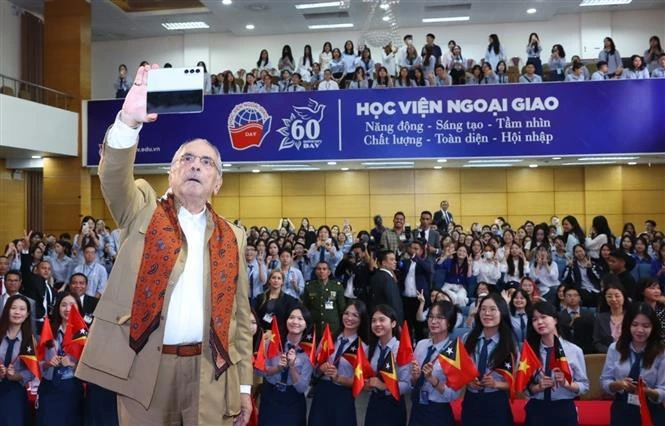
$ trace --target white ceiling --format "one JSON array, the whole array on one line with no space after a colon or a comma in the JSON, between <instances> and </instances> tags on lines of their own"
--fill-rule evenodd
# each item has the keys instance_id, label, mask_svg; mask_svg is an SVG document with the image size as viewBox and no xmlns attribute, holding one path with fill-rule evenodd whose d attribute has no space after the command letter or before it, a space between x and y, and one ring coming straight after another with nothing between
<instances>
[{"instance_id":1,"label":"white ceiling","mask_svg":"<svg viewBox=\"0 0 665 426\"><path fill-rule=\"evenodd\" d=\"M92 6L92 20L93 40L112 40L162 36L173 34L162 27L161 22L204 21L210 25L210 29L190 32L230 32L236 35L270 35L289 34L309 31L307 25L352 22L355 30L386 30L393 21L398 27L416 27L422 25L422 18L467 15L471 17L470 23L487 23L533 21L547 21L556 15L607 10L632 10L656 8L665 9L664 0L634 0L628 5L603 7L579 7L580 0L403 0L399 1L381 0L346 0L348 6L298 10L293 5L307 2L307 0L233 0L231 5L223 5L221 0L201 0L204 9L183 14L175 11L126 13L108 0L89 0ZM43 0L9 0L18 6L38 14L43 12ZM395 3L387 12L378 7L380 3ZM528 8L537 8L537 13L530 15L525 13ZM244 28L249 22L256 26L252 32ZM391 14L391 21L386 22L382 20L386 13ZM175 0L160 0L166 4ZM348 14L335 16L331 13ZM314 2L320 2L325 0L308 0Z\"/></svg>"}]
</instances>

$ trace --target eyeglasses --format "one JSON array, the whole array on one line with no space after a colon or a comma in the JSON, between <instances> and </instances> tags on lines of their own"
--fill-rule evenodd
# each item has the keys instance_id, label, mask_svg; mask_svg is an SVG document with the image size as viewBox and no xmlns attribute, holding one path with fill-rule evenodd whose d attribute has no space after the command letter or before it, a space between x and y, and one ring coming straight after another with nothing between
<instances>
[{"instance_id":1,"label":"eyeglasses","mask_svg":"<svg viewBox=\"0 0 665 426\"><path fill-rule=\"evenodd\" d=\"M500 311L497 309L499 308L493 307L488 308L484 307L480 309L481 314L482 313L486 313L495 314Z\"/></svg>"},{"instance_id":2,"label":"eyeglasses","mask_svg":"<svg viewBox=\"0 0 665 426\"><path fill-rule=\"evenodd\" d=\"M211 158L207 156L198 156L190 153L186 153L181 155L179 159L180 163L187 165L193 165L197 158L203 166L207 168L216 168L219 170L215 161Z\"/></svg>"},{"instance_id":3,"label":"eyeglasses","mask_svg":"<svg viewBox=\"0 0 665 426\"><path fill-rule=\"evenodd\" d=\"M428 315L427 318L428 320L433 321L442 321L446 319L447 318L443 316L433 315Z\"/></svg>"}]
</instances>

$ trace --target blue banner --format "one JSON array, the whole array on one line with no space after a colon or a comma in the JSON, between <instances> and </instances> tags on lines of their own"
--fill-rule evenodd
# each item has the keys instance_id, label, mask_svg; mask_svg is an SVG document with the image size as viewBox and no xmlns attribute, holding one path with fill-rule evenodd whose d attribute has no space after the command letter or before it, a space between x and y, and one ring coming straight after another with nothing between
<instances>
[{"instance_id":1,"label":"blue banner","mask_svg":"<svg viewBox=\"0 0 665 426\"><path fill-rule=\"evenodd\" d=\"M218 147L225 162L241 162L394 159L550 156L665 152L665 79L650 80L568 83L523 84L395 89L357 90L214 96L206 96L204 113L197 114L163 115L154 123L143 127L136 164L167 164L180 143L195 138L206 138ZM99 162L99 145L122 104L119 99L87 102L87 166L96 166Z\"/></svg>"}]
</instances>

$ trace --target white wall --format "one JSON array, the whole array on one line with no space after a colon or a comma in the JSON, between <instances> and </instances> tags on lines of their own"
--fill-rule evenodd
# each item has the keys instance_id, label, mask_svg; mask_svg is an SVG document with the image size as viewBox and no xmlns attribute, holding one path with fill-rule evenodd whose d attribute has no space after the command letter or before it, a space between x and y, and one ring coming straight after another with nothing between
<instances>
[{"instance_id":1,"label":"white wall","mask_svg":"<svg viewBox=\"0 0 665 426\"><path fill-rule=\"evenodd\" d=\"M10 96L0 95L0 146L31 150L52 154L76 156L78 149L78 114L65 110Z\"/></svg>"},{"instance_id":2,"label":"white wall","mask_svg":"<svg viewBox=\"0 0 665 426\"><path fill-rule=\"evenodd\" d=\"M412 33L418 46L424 43L424 35L431 32L437 35L437 43L444 46L450 38L462 46L464 56L479 59L483 57L487 44L487 34L498 33L507 55L524 57L529 32L538 32L544 47L542 58L546 62L552 44L563 44L568 57L578 54L587 59L596 58L604 36L611 36L623 56L645 52L650 36L656 34L665 42L665 9L644 11L608 12L562 15L546 22L508 23L475 25L471 24L409 28L400 28L399 34ZM352 39L357 45L361 31L339 31L335 32L301 33L287 35L238 37L228 33L195 34L127 41L93 42L92 67L92 98L108 98L114 95L112 85L119 63L126 63L131 71L143 59L162 64L167 61L175 66L194 65L199 60L205 61L211 71L220 72L226 69L236 70L240 68L250 69L254 67L261 49L268 49L272 63L276 64L284 44L290 44L296 58L301 55L304 44L310 44L315 53L320 52L323 42L329 40L336 47L341 47L346 39ZM374 56L378 57L379 49L372 48Z\"/></svg>"},{"instance_id":3,"label":"white wall","mask_svg":"<svg viewBox=\"0 0 665 426\"><path fill-rule=\"evenodd\" d=\"M20 67L21 62L20 51L21 23L20 10L10 3L4 0L0 0L0 73L14 78L20 78Z\"/></svg>"}]
</instances>

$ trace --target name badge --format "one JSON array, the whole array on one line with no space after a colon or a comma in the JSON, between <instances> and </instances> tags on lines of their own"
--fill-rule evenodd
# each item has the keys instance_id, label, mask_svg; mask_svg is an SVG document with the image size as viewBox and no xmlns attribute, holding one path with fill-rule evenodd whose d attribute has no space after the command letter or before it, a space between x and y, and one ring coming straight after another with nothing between
<instances>
[{"instance_id":1,"label":"name badge","mask_svg":"<svg viewBox=\"0 0 665 426\"><path fill-rule=\"evenodd\" d=\"M330 291L330 298L333 299L336 297L336 291Z\"/></svg>"},{"instance_id":2,"label":"name badge","mask_svg":"<svg viewBox=\"0 0 665 426\"><path fill-rule=\"evenodd\" d=\"M427 391L421 390L420 392L419 399L419 403L422 405L429 405L429 392Z\"/></svg>"},{"instance_id":3,"label":"name badge","mask_svg":"<svg viewBox=\"0 0 665 426\"><path fill-rule=\"evenodd\" d=\"M84 321L89 325L92 323L93 319L90 315L86 314L84 317Z\"/></svg>"},{"instance_id":4,"label":"name badge","mask_svg":"<svg viewBox=\"0 0 665 426\"><path fill-rule=\"evenodd\" d=\"M639 408L640 404L639 398L637 394L628 394L627 397L627 403L633 405L638 406Z\"/></svg>"},{"instance_id":5,"label":"name badge","mask_svg":"<svg viewBox=\"0 0 665 426\"><path fill-rule=\"evenodd\" d=\"M273 314L267 313L266 313L263 318L263 321L267 323L271 323L273 318Z\"/></svg>"},{"instance_id":6,"label":"name badge","mask_svg":"<svg viewBox=\"0 0 665 426\"><path fill-rule=\"evenodd\" d=\"M276 390L280 392L285 392L287 387L288 386L284 383L279 382L275 384L275 386Z\"/></svg>"},{"instance_id":7,"label":"name badge","mask_svg":"<svg viewBox=\"0 0 665 426\"><path fill-rule=\"evenodd\" d=\"M325 304L325 309L328 310L333 310L334 308L333 302L331 301L326 301Z\"/></svg>"}]
</instances>

